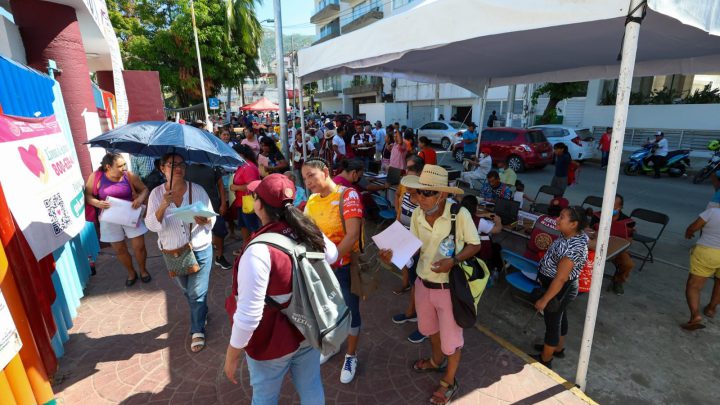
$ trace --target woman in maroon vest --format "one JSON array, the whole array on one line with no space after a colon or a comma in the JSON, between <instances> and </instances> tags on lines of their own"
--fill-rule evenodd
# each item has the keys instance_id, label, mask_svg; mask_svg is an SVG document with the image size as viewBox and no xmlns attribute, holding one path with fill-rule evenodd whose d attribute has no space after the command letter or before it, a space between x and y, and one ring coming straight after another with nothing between
<instances>
[{"instance_id":1,"label":"woman in maroon vest","mask_svg":"<svg viewBox=\"0 0 720 405\"><path fill-rule=\"evenodd\" d=\"M278 309L265 305L265 295L269 296L282 305L288 303L292 295L292 265L289 256L276 248L263 244L255 244L245 249L237 265L237 308L234 315L231 337L227 350L225 364L225 374L233 383L237 383L234 376L242 351L245 351L253 393L253 404L277 404L284 376L289 370L302 404L324 404L324 394L320 373L320 352L309 345L300 332ZM337 248L320 230L314 222L293 206L295 195L295 186L288 178L280 174L271 174L261 181L255 181L248 184L248 189L255 198L255 211L263 226L252 235L248 242L263 233L279 233L294 239L315 251L325 251L328 262L333 263L337 260Z\"/></svg>"}]
</instances>

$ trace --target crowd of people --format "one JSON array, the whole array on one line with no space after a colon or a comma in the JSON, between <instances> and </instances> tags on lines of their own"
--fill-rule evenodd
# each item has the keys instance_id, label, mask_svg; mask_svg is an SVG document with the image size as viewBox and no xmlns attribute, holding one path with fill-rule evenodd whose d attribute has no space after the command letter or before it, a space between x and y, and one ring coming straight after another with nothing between
<instances>
[{"instance_id":1,"label":"crowd of people","mask_svg":"<svg viewBox=\"0 0 720 405\"><path fill-rule=\"evenodd\" d=\"M387 190L391 185L370 183L364 175L371 167L402 169L403 176L394 196L395 218L423 243L421 248L401 270L402 284L392 292L399 295L409 293L405 310L392 317L394 324L417 322L417 329L406 338L412 343L430 342L431 354L411 365L416 372L438 372L442 375L429 400L434 404L448 403L459 391L457 372L464 344L463 330L454 320L448 273L458 263L478 256L496 273L503 267L499 245L492 240L504 228L498 216L478 210L478 203L504 199L532 203L516 173L503 162L492 162L490 151L482 149L477 157L477 134L473 124L463 138L470 166L460 179L479 191L479 199L450 184L447 169L437 165L437 154L426 137L416 140L412 129L398 124L389 124L308 119L303 134L299 119L288 121L291 157L282 155L278 128L262 115L233 116L230 124L218 129L216 134L246 161L233 172L198 164L188 164L180 154L170 153L157 160L133 155L131 172L121 154L106 154L99 169L86 180L86 203L100 210L109 208L108 196L131 201L134 208L147 204L146 216L136 228L99 222L100 240L111 244L128 273L124 285L131 288L138 279L147 284L152 278L146 267L145 233L155 231L168 271L186 297L190 311L190 351L199 353L206 345L207 296L212 265L234 272L231 338L226 351L225 374L233 383L242 351L246 355L255 404L277 404L283 376L289 371L302 403L324 403L320 367L337 352L323 354L311 346L280 309L266 304L268 297L285 307L292 297L293 265L286 254L270 244L249 243L262 234L277 233L291 238L312 251L323 252L334 274L351 318L340 374L341 384L354 380L360 359L363 293L358 292L353 266L358 266L364 240L365 220L377 212L372 193ZM552 184L562 191L552 200L547 213L536 220L537 230L549 234L549 242L540 247L531 236L526 256L538 262L538 281L541 286L535 298L535 308L544 314L546 329L543 344L536 345L538 361L551 368L553 359L564 357L564 339L568 331L567 308L580 292L600 215L572 206L563 196L571 163L566 145L555 144L556 166ZM715 275L716 284L710 304L704 308L703 315L712 317L719 302L720 209L713 205L688 228L687 237L702 229L704 233L693 253L687 293L692 319L683 327L694 330L703 326L699 306L699 292L707 278ZM620 296L634 266L628 252L623 252L612 259L618 269L609 288ZM198 202L215 212L216 216L197 216L188 224L168 214L175 209ZM619 236L630 240L635 224L622 212L623 196L616 196L612 222L625 225ZM228 259L223 246L228 235L242 239L244 247L234 251L234 266ZM379 262L391 267L392 250L380 250ZM130 240L139 269L135 269L125 241ZM456 233L449 251L446 244L452 223ZM450 212L455 203L461 206L456 216Z\"/></svg>"}]
</instances>

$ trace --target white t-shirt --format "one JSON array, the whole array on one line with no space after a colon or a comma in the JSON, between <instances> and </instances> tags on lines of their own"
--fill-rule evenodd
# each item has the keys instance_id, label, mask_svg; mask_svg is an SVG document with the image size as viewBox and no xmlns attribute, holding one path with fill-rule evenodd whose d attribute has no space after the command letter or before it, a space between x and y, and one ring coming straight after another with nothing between
<instances>
[{"instance_id":1,"label":"white t-shirt","mask_svg":"<svg viewBox=\"0 0 720 405\"><path fill-rule=\"evenodd\" d=\"M524 200L524 192L519 191L515 191L513 196L513 200L519 202L520 204L520 208L522 208Z\"/></svg>"},{"instance_id":2,"label":"white t-shirt","mask_svg":"<svg viewBox=\"0 0 720 405\"><path fill-rule=\"evenodd\" d=\"M478 223L478 232L481 236L482 239L482 234L490 234L490 233L494 227L495 223L492 221L481 217Z\"/></svg>"},{"instance_id":3,"label":"white t-shirt","mask_svg":"<svg viewBox=\"0 0 720 405\"><path fill-rule=\"evenodd\" d=\"M656 157L657 156L667 156L668 152L668 141L664 137L659 141L657 143L657 148L655 152Z\"/></svg>"},{"instance_id":4,"label":"white t-shirt","mask_svg":"<svg viewBox=\"0 0 720 405\"><path fill-rule=\"evenodd\" d=\"M346 155L346 146L345 142L340 136L336 134L333 138L332 140L332 144L338 146L339 153L343 155Z\"/></svg>"},{"instance_id":5,"label":"white t-shirt","mask_svg":"<svg viewBox=\"0 0 720 405\"><path fill-rule=\"evenodd\" d=\"M702 233L697 243L697 244L716 249L720 249L720 208L710 208L698 215L706 222L702 229Z\"/></svg>"}]
</instances>

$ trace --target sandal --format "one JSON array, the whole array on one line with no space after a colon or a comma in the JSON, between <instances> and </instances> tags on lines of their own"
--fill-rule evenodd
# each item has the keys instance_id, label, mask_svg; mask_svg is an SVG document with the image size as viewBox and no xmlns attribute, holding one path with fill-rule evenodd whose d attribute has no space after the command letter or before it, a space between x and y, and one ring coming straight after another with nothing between
<instances>
[{"instance_id":1,"label":"sandal","mask_svg":"<svg viewBox=\"0 0 720 405\"><path fill-rule=\"evenodd\" d=\"M695 322L690 322L682 324L680 326L683 330L693 331L706 328L706 326L699 321Z\"/></svg>"},{"instance_id":2,"label":"sandal","mask_svg":"<svg viewBox=\"0 0 720 405\"><path fill-rule=\"evenodd\" d=\"M447 359L443 360L439 366L434 362L432 358L427 359L421 359L415 362L413 366L414 370L421 373L430 372L443 372L447 367Z\"/></svg>"},{"instance_id":3,"label":"sandal","mask_svg":"<svg viewBox=\"0 0 720 405\"><path fill-rule=\"evenodd\" d=\"M240 256L242 253L242 249L235 249L237 250L233 250L232 254L235 256Z\"/></svg>"},{"instance_id":4,"label":"sandal","mask_svg":"<svg viewBox=\"0 0 720 405\"><path fill-rule=\"evenodd\" d=\"M151 275L148 272L146 276L141 276L140 279L143 283L149 283L152 279Z\"/></svg>"},{"instance_id":5,"label":"sandal","mask_svg":"<svg viewBox=\"0 0 720 405\"><path fill-rule=\"evenodd\" d=\"M439 383L440 385L432 395L429 402L435 405L442 405L449 404L452 399L457 393L459 389L459 385L456 379L453 385L451 385L441 379Z\"/></svg>"},{"instance_id":6,"label":"sandal","mask_svg":"<svg viewBox=\"0 0 720 405\"><path fill-rule=\"evenodd\" d=\"M126 279L125 284L126 287L130 287L134 285L137 282L138 278L137 274L135 274L135 277L131 279Z\"/></svg>"},{"instance_id":7,"label":"sandal","mask_svg":"<svg viewBox=\"0 0 720 405\"><path fill-rule=\"evenodd\" d=\"M715 309L710 309L710 307L709 305L705 307L703 311L704 315L705 315L709 318L714 318L716 311Z\"/></svg>"},{"instance_id":8,"label":"sandal","mask_svg":"<svg viewBox=\"0 0 720 405\"><path fill-rule=\"evenodd\" d=\"M199 352L204 349L205 345L205 337L204 333L193 333L191 338L192 340L190 347L191 351L195 353Z\"/></svg>"},{"instance_id":9,"label":"sandal","mask_svg":"<svg viewBox=\"0 0 720 405\"><path fill-rule=\"evenodd\" d=\"M411 290L412 286L410 285L406 285L408 286L404 286L399 289L393 290L393 293L396 295L401 295Z\"/></svg>"}]
</instances>

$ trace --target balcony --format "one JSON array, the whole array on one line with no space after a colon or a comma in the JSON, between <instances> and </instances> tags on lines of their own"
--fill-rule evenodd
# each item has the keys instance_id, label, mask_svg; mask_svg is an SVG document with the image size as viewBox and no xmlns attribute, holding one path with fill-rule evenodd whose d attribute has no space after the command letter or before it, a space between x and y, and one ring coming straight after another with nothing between
<instances>
[{"instance_id":1,"label":"balcony","mask_svg":"<svg viewBox=\"0 0 720 405\"><path fill-rule=\"evenodd\" d=\"M359 76L355 76L352 81L349 87L343 89L343 94L347 95L351 95L371 92L376 93L382 90L383 83L382 78L378 77Z\"/></svg>"},{"instance_id":2,"label":"balcony","mask_svg":"<svg viewBox=\"0 0 720 405\"><path fill-rule=\"evenodd\" d=\"M315 45L326 41L336 37L340 35L340 29L339 20L335 19L330 23L321 28L320 33L317 35L316 40L312 45Z\"/></svg>"},{"instance_id":3,"label":"balcony","mask_svg":"<svg viewBox=\"0 0 720 405\"><path fill-rule=\"evenodd\" d=\"M317 6L313 15L311 16L310 21L311 23L316 24L333 16L336 16L340 9L339 0L322 0Z\"/></svg>"},{"instance_id":4,"label":"balcony","mask_svg":"<svg viewBox=\"0 0 720 405\"><path fill-rule=\"evenodd\" d=\"M368 0L354 7L349 15L342 17L340 24L342 28L342 33L345 34L364 27L374 22L383 18L383 3L379 0Z\"/></svg>"}]
</instances>

